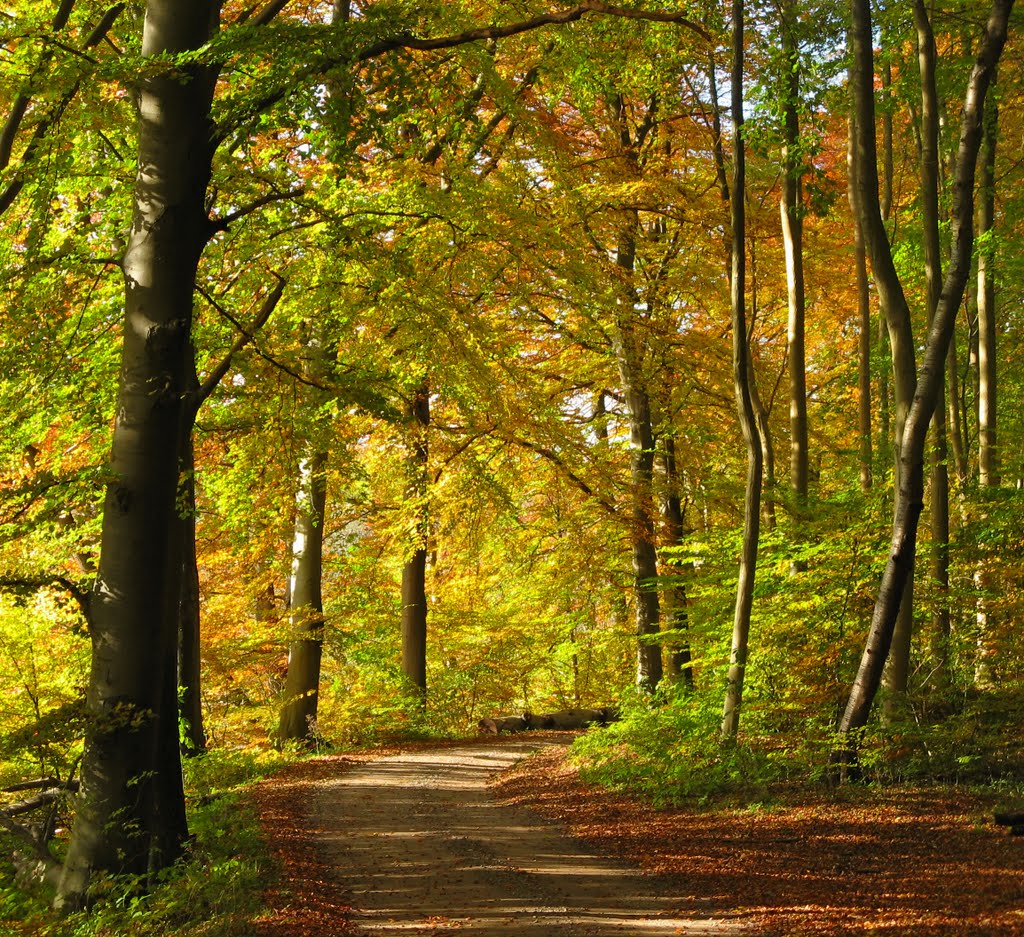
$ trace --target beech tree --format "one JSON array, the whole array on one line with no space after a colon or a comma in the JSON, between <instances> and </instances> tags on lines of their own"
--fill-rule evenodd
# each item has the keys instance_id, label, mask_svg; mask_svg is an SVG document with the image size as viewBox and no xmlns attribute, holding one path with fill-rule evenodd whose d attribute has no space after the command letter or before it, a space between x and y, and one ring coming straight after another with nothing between
<instances>
[{"instance_id":1,"label":"beech tree","mask_svg":"<svg viewBox=\"0 0 1024 937\"><path fill-rule=\"evenodd\" d=\"M744 133L743 92L745 28L743 0L732 0L731 120L732 124L733 172L731 191L731 300L734 389L741 428L747 447L747 474L744 499L744 527L735 605L729 669L721 732L727 740L737 736L749 646L749 637L759 540L763 455L760 437L756 432L750 388L749 350L745 300L746 282L746 170Z\"/></svg>"},{"instance_id":2,"label":"beech tree","mask_svg":"<svg viewBox=\"0 0 1024 937\"><path fill-rule=\"evenodd\" d=\"M209 66L190 64L153 70L138 82L138 173L135 184L134 216L121 266L125 281L125 313L121 379L104 516L101 555L92 604L93 659L88 698L90 723L74 832L60 882L58 901L63 907L82 903L94 869L142 874L175 861L186 834L177 737L176 682L174 668L182 561L175 504L194 284L199 260L208 235L205 198L212 162L211 108L216 71ZM146 57L173 56L198 50L213 38L218 10L206 0L175 4L154 0L147 5L141 52Z\"/></svg>"},{"instance_id":3,"label":"beech tree","mask_svg":"<svg viewBox=\"0 0 1024 937\"><path fill-rule=\"evenodd\" d=\"M856 746L855 733L866 724L890 647L902 594L913 564L918 522L923 506L923 472L926 434L945 373L945 364L955 317L969 275L974 241L973 215L976 162L982 139L985 99L1006 40L1012 0L997 0L993 4L965 97L955 169L954 200L951 222L952 253L925 347L923 363L906 417L899 450L900 470L892 543L859 669L839 729L842 741L838 755L841 763L849 764ZM853 90L857 116L857 148L862 218L893 341L894 360L904 355L913 362L913 349L909 342L909 310L892 260L879 209L875 156L871 16L868 2L852 0L851 47L855 70Z\"/></svg>"}]
</instances>

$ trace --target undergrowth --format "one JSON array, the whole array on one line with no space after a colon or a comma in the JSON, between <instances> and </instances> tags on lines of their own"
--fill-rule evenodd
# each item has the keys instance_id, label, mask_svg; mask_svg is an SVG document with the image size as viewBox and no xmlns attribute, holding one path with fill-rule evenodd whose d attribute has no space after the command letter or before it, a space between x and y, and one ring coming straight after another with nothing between
<instances>
[{"instance_id":1,"label":"undergrowth","mask_svg":"<svg viewBox=\"0 0 1024 937\"><path fill-rule=\"evenodd\" d=\"M635 698L623 704L621 720L602 730L588 733L575 741L570 754L585 781L638 795L657 806L730 801L766 803L796 789L833 789L836 780L828 762L836 742L833 725L809 716L786 728L754 707L745 712L738 740L725 743L721 737L720 695L669 693L651 699ZM1005 685L998 693L965 694L939 714L906 711L886 723L874 722L859 740L859 778L868 785L927 784L941 783L987 789L1005 800L1024 799L1024 750L1016 733L1007 727L1018 725L1024 710L1024 687Z\"/></svg>"},{"instance_id":2,"label":"undergrowth","mask_svg":"<svg viewBox=\"0 0 1024 937\"><path fill-rule=\"evenodd\" d=\"M0 880L0 934L22 937L168 937L251 937L254 920L262 909L262 896L278 874L262 838L256 813L246 798L246 789L281 762L281 756L270 753L213 751L185 765L191 840L183 860L161 874L156 885L143 894L134 878L113 877L97 881L93 888L94 902L88 911L61 917L49 911L47 895L26 893L15 886L8 867Z\"/></svg>"}]
</instances>

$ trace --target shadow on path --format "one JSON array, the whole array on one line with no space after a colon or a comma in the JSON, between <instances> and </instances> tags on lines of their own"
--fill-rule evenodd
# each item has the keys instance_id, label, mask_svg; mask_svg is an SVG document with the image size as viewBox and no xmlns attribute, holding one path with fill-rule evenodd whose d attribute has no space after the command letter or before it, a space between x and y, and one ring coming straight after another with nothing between
<instances>
[{"instance_id":1,"label":"shadow on path","mask_svg":"<svg viewBox=\"0 0 1024 937\"><path fill-rule=\"evenodd\" d=\"M646 876L624 862L589 854L579 843L527 809L497 805L487 791L487 780L545 744L540 739L501 741L488 748L470 745L393 755L359 767L318 788L311 808L313 821L322 832L319 843L353 906L353 924L369 935L435 935L458 929L502 937L537 937L550 934L567 937L627 937L631 935L720 935L740 932L737 922L674 918L671 910L680 903L662 879Z\"/></svg>"}]
</instances>

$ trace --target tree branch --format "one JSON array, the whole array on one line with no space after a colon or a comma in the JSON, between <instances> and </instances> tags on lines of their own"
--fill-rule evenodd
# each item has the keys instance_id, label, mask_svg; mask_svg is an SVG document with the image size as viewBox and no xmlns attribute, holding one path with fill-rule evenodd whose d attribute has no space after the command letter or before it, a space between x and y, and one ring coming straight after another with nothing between
<instances>
[{"instance_id":1,"label":"tree branch","mask_svg":"<svg viewBox=\"0 0 1024 937\"><path fill-rule=\"evenodd\" d=\"M525 439L510 435L505 437L506 441L535 453L558 467L569 480L584 493L595 500L610 515L617 516L618 512L615 505L597 492L584 480L573 471L558 454L551 449Z\"/></svg>"},{"instance_id":2,"label":"tree branch","mask_svg":"<svg viewBox=\"0 0 1024 937\"><path fill-rule=\"evenodd\" d=\"M230 367L233 356L250 342L254 340L255 333L264 326L280 300L287 283L283 277L274 272L277 283L264 302L248 330L239 328L241 333L222 361L213 369L195 392L190 395L190 403L196 411L210 395L225 375Z\"/></svg>"},{"instance_id":3,"label":"tree branch","mask_svg":"<svg viewBox=\"0 0 1024 937\"><path fill-rule=\"evenodd\" d=\"M275 192L267 194L240 208L221 217L210 220L209 229L210 235L226 230L234 222L273 202L296 198L305 194L305 187L300 187L284 192Z\"/></svg>"},{"instance_id":4,"label":"tree branch","mask_svg":"<svg viewBox=\"0 0 1024 937\"><path fill-rule=\"evenodd\" d=\"M713 34L681 13L639 10L621 7L598 0L586 0L580 4L569 9L542 14L532 18L500 26L495 25L477 28L442 37L423 38L404 33L377 41L355 53L328 55L296 74L288 84L272 91L249 107L245 120L235 122L233 126L237 127L283 100L299 88L301 79L320 76L340 66L366 62L396 50L431 51L453 48L475 42L507 38L551 25L565 25L579 20L589 14L676 24L694 32L706 41L713 41ZM217 146L224 142L233 127L225 125L213 135ZM277 4L273 3L267 9L274 9Z\"/></svg>"},{"instance_id":5,"label":"tree branch","mask_svg":"<svg viewBox=\"0 0 1024 937\"><path fill-rule=\"evenodd\" d=\"M625 8L595 0L585 0L585 2L566 10L541 14L530 19L500 26L481 27L445 37L421 38L406 34L386 38L366 48L355 57L356 62L366 61L398 49L429 51L451 48L482 40L495 40L510 37L550 25L562 25L577 21L586 15L593 13L623 18L678 24L692 30L709 42L712 37L706 29L680 13L649 11Z\"/></svg>"},{"instance_id":6,"label":"tree branch","mask_svg":"<svg viewBox=\"0 0 1024 937\"><path fill-rule=\"evenodd\" d=\"M36 577L0 577L0 588L21 589L37 589L49 586L59 586L69 593L75 601L87 623L91 624L91 592L67 577L57 575Z\"/></svg>"}]
</instances>

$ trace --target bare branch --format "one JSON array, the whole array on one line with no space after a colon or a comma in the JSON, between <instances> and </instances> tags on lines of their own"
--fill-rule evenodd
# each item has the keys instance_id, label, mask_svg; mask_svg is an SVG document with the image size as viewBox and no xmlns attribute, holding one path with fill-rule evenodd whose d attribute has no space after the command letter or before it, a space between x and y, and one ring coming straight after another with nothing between
<instances>
[{"instance_id":1,"label":"bare branch","mask_svg":"<svg viewBox=\"0 0 1024 937\"><path fill-rule=\"evenodd\" d=\"M71 780L66 781L53 777L44 778L21 782L8 786L3 789L3 793L16 793L29 790L45 789L59 787L74 791L79 790L79 782Z\"/></svg>"},{"instance_id":2,"label":"bare branch","mask_svg":"<svg viewBox=\"0 0 1024 937\"><path fill-rule=\"evenodd\" d=\"M60 798L66 792L60 788L49 788L26 800L20 801L0 809L0 814L10 818L22 815L50 805Z\"/></svg>"}]
</instances>

